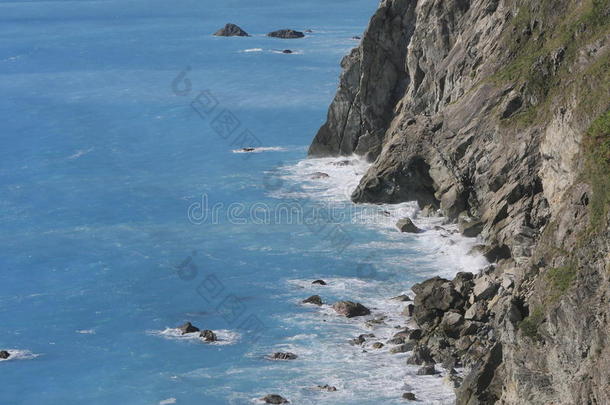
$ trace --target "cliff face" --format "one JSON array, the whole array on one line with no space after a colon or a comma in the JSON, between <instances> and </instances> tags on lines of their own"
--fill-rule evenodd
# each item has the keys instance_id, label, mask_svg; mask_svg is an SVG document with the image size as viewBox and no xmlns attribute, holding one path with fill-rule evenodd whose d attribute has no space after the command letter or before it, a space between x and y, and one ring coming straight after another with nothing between
<instances>
[{"instance_id":1,"label":"cliff face","mask_svg":"<svg viewBox=\"0 0 610 405\"><path fill-rule=\"evenodd\" d=\"M310 147L310 156L359 154L375 161L352 196L354 202L391 203L413 200L439 207L469 236L479 236L486 242L485 253L496 264L461 293L464 299L458 307L430 310L425 298L436 288L448 288L446 284L422 290L419 309L425 335L420 346L431 350L435 360L457 359L472 370L457 390L459 404L497 403L516 404L610 404L610 237L608 212L610 187L610 0L383 0L371 21L360 46L344 58L339 90L329 110L328 118ZM449 312L459 313L475 333L446 332L444 317ZM487 283L497 287L492 294L477 294Z\"/></svg>"}]
</instances>

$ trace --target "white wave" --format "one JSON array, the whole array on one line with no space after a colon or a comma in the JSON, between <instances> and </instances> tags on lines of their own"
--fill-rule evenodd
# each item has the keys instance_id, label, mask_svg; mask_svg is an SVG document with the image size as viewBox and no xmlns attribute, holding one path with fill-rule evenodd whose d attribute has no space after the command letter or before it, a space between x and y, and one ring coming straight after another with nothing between
<instances>
[{"instance_id":1,"label":"white wave","mask_svg":"<svg viewBox=\"0 0 610 405\"><path fill-rule=\"evenodd\" d=\"M76 330L76 333L83 334L88 334L92 335L96 333L97 332L93 329L85 329L83 330Z\"/></svg>"},{"instance_id":2,"label":"white wave","mask_svg":"<svg viewBox=\"0 0 610 405\"><path fill-rule=\"evenodd\" d=\"M246 53L261 52L264 50L261 48L249 48L251 49L246 49L239 52Z\"/></svg>"},{"instance_id":3,"label":"white wave","mask_svg":"<svg viewBox=\"0 0 610 405\"><path fill-rule=\"evenodd\" d=\"M0 359L0 362L10 361L17 360L24 360L33 359L40 356L39 354L32 353L32 352L28 350L12 349L6 349L6 351L10 354L9 358L5 359Z\"/></svg>"},{"instance_id":4,"label":"white wave","mask_svg":"<svg viewBox=\"0 0 610 405\"><path fill-rule=\"evenodd\" d=\"M175 404L177 402L176 398L171 397L171 398L166 399L159 402L159 405L166 405Z\"/></svg>"},{"instance_id":5,"label":"white wave","mask_svg":"<svg viewBox=\"0 0 610 405\"><path fill-rule=\"evenodd\" d=\"M232 153L251 153L274 152L282 152L287 151L287 149L283 147L254 147L252 148L244 148L236 149L232 150ZM253 149L251 150L248 149Z\"/></svg>"},{"instance_id":6,"label":"white wave","mask_svg":"<svg viewBox=\"0 0 610 405\"><path fill-rule=\"evenodd\" d=\"M71 160L76 159L77 159L95 150L95 149L96 148L92 147L88 149L79 150L75 153L67 158Z\"/></svg>"},{"instance_id":7,"label":"white wave","mask_svg":"<svg viewBox=\"0 0 610 405\"><path fill-rule=\"evenodd\" d=\"M167 328L163 330L157 330L147 331L148 334L156 336L160 336L166 339L175 340L181 340L193 342L201 342L210 345L231 345L236 343L240 340L241 336L238 332L223 329L219 330L212 330L216 335L218 340L214 342L204 342L200 337L200 332L196 332L183 334L181 330L177 328Z\"/></svg>"}]
</instances>

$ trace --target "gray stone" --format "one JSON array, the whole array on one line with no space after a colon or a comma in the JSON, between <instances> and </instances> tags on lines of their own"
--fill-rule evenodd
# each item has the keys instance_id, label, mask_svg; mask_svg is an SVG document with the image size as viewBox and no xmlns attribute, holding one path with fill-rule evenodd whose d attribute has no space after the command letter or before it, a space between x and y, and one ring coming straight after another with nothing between
<instances>
[{"instance_id":1,"label":"gray stone","mask_svg":"<svg viewBox=\"0 0 610 405\"><path fill-rule=\"evenodd\" d=\"M267 34L269 37L285 39L291 39L302 38L305 36L303 32L293 30L289 29L282 29L280 30L274 31Z\"/></svg>"},{"instance_id":2,"label":"gray stone","mask_svg":"<svg viewBox=\"0 0 610 405\"><path fill-rule=\"evenodd\" d=\"M295 354L290 352L275 352L277 353L273 353L270 357L270 359L275 360L294 360L298 358L299 357Z\"/></svg>"},{"instance_id":3,"label":"gray stone","mask_svg":"<svg viewBox=\"0 0 610 405\"><path fill-rule=\"evenodd\" d=\"M333 309L339 314L349 318L368 315L370 314L370 310L361 304L349 301L340 301L333 304Z\"/></svg>"},{"instance_id":4,"label":"gray stone","mask_svg":"<svg viewBox=\"0 0 610 405\"><path fill-rule=\"evenodd\" d=\"M401 232L406 233L419 233L423 232L421 229L414 225L411 219L409 218L402 218L404 219L400 219L397 223L396 226Z\"/></svg>"},{"instance_id":5,"label":"gray stone","mask_svg":"<svg viewBox=\"0 0 610 405\"><path fill-rule=\"evenodd\" d=\"M216 36L223 36L227 37L232 36L248 36L250 35L238 26L234 24L228 23L221 29L220 29L213 34Z\"/></svg>"},{"instance_id":6,"label":"gray stone","mask_svg":"<svg viewBox=\"0 0 610 405\"><path fill-rule=\"evenodd\" d=\"M5 350L1 350L0 353L0 359L8 359L10 357L10 353L9 352Z\"/></svg>"},{"instance_id":7,"label":"gray stone","mask_svg":"<svg viewBox=\"0 0 610 405\"><path fill-rule=\"evenodd\" d=\"M315 305L320 306L324 303L319 295L313 295L303 300L302 303L314 304Z\"/></svg>"},{"instance_id":8,"label":"gray stone","mask_svg":"<svg viewBox=\"0 0 610 405\"><path fill-rule=\"evenodd\" d=\"M438 374L438 373L434 365L432 364L428 365L425 365L418 369L417 373L415 374L420 375L433 375Z\"/></svg>"},{"instance_id":9,"label":"gray stone","mask_svg":"<svg viewBox=\"0 0 610 405\"><path fill-rule=\"evenodd\" d=\"M211 330L204 330L200 332L200 338L206 342L214 342L218 340L216 334Z\"/></svg>"},{"instance_id":10,"label":"gray stone","mask_svg":"<svg viewBox=\"0 0 610 405\"><path fill-rule=\"evenodd\" d=\"M274 405L290 403L289 402L289 401L283 397L279 395L275 394L269 394L264 397L260 400L268 404L276 404Z\"/></svg>"},{"instance_id":11,"label":"gray stone","mask_svg":"<svg viewBox=\"0 0 610 405\"><path fill-rule=\"evenodd\" d=\"M178 328L181 332L183 335L189 333L199 332L201 330L200 329L194 326L189 322L186 322L186 323L182 325Z\"/></svg>"}]
</instances>

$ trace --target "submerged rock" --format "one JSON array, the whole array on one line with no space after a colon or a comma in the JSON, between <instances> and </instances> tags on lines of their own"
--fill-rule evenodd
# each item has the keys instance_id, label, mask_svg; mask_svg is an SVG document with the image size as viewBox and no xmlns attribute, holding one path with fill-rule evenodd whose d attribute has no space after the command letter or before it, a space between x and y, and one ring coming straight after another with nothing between
<instances>
[{"instance_id":1,"label":"submerged rock","mask_svg":"<svg viewBox=\"0 0 610 405\"><path fill-rule=\"evenodd\" d=\"M318 279L320 280L316 280L312 282L312 284L323 285L327 285L327 284L324 280Z\"/></svg>"},{"instance_id":2,"label":"submerged rock","mask_svg":"<svg viewBox=\"0 0 610 405\"><path fill-rule=\"evenodd\" d=\"M327 384L323 385L319 385L315 388L324 391L330 392L334 392L337 391L337 388L333 386L331 386Z\"/></svg>"},{"instance_id":3,"label":"submerged rock","mask_svg":"<svg viewBox=\"0 0 610 405\"><path fill-rule=\"evenodd\" d=\"M416 395L410 392L406 392L408 393L403 393L402 398L407 400L414 401L416 400Z\"/></svg>"},{"instance_id":4,"label":"submerged rock","mask_svg":"<svg viewBox=\"0 0 610 405\"><path fill-rule=\"evenodd\" d=\"M267 34L269 37L285 39L291 39L302 38L305 36L303 32L297 31L290 29L282 29L280 30L274 31Z\"/></svg>"},{"instance_id":5,"label":"submerged rock","mask_svg":"<svg viewBox=\"0 0 610 405\"><path fill-rule=\"evenodd\" d=\"M245 37L250 35L238 26L234 24L230 23L229 23L225 25L225 26L214 33L214 36L222 36L226 37L235 36L240 36Z\"/></svg>"},{"instance_id":6,"label":"submerged rock","mask_svg":"<svg viewBox=\"0 0 610 405\"><path fill-rule=\"evenodd\" d=\"M312 180L313 179L318 179L327 178L331 177L326 173L322 172L316 172L311 175Z\"/></svg>"},{"instance_id":7,"label":"submerged rock","mask_svg":"<svg viewBox=\"0 0 610 405\"><path fill-rule=\"evenodd\" d=\"M282 50L282 53L285 54L292 54L293 52L293 51L289 49Z\"/></svg>"},{"instance_id":8,"label":"submerged rock","mask_svg":"<svg viewBox=\"0 0 610 405\"><path fill-rule=\"evenodd\" d=\"M350 341L350 344L355 345L360 345L366 342L366 338L373 338L376 336L375 335L371 333L372 334L362 334L355 338Z\"/></svg>"},{"instance_id":9,"label":"submerged rock","mask_svg":"<svg viewBox=\"0 0 610 405\"><path fill-rule=\"evenodd\" d=\"M302 303L307 303L316 305L321 306L323 303L321 297L318 295L314 295L302 301Z\"/></svg>"},{"instance_id":10,"label":"submerged rock","mask_svg":"<svg viewBox=\"0 0 610 405\"><path fill-rule=\"evenodd\" d=\"M0 359L8 359L10 357L10 353L7 351L6 350L2 350L1 352L0 350Z\"/></svg>"},{"instance_id":11,"label":"submerged rock","mask_svg":"<svg viewBox=\"0 0 610 405\"><path fill-rule=\"evenodd\" d=\"M289 403L289 401L283 397L279 395L275 394L270 394L260 399L262 401L269 404L284 404Z\"/></svg>"},{"instance_id":12,"label":"submerged rock","mask_svg":"<svg viewBox=\"0 0 610 405\"><path fill-rule=\"evenodd\" d=\"M404 219L400 219L397 223L396 226L401 232L406 233L420 233L424 231L422 230L413 224L412 220L409 218L402 218Z\"/></svg>"},{"instance_id":13,"label":"submerged rock","mask_svg":"<svg viewBox=\"0 0 610 405\"><path fill-rule=\"evenodd\" d=\"M240 150L243 152L251 152L255 151L255 148L251 147L245 147Z\"/></svg>"},{"instance_id":14,"label":"submerged rock","mask_svg":"<svg viewBox=\"0 0 610 405\"><path fill-rule=\"evenodd\" d=\"M213 342L217 341L217 337L215 333L213 331L209 330L205 330L201 332L200 333L200 338L206 342Z\"/></svg>"},{"instance_id":15,"label":"submerged rock","mask_svg":"<svg viewBox=\"0 0 610 405\"><path fill-rule=\"evenodd\" d=\"M294 360L298 358L299 357L295 354L290 352L277 352L270 356L271 359L276 360Z\"/></svg>"},{"instance_id":16,"label":"submerged rock","mask_svg":"<svg viewBox=\"0 0 610 405\"><path fill-rule=\"evenodd\" d=\"M199 332L201 330L200 329L194 326L189 322L187 322L178 328L182 333L183 335L189 333Z\"/></svg>"},{"instance_id":17,"label":"submerged rock","mask_svg":"<svg viewBox=\"0 0 610 405\"><path fill-rule=\"evenodd\" d=\"M370 314L370 310L361 304L349 301L340 301L333 304L333 309L338 313L349 318L353 317L369 315Z\"/></svg>"},{"instance_id":18,"label":"submerged rock","mask_svg":"<svg viewBox=\"0 0 610 405\"><path fill-rule=\"evenodd\" d=\"M375 342L374 344L373 342L372 348L376 349L380 349L384 347L384 344L380 342Z\"/></svg>"}]
</instances>

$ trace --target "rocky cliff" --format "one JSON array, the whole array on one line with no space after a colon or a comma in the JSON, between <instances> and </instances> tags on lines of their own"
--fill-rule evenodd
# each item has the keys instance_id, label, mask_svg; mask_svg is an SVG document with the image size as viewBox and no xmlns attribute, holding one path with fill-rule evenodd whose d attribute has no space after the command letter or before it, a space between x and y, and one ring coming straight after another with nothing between
<instances>
[{"instance_id":1,"label":"rocky cliff","mask_svg":"<svg viewBox=\"0 0 610 405\"><path fill-rule=\"evenodd\" d=\"M394 203L410 200L440 208L448 218L458 222L464 234L484 240L483 252L495 264L472 279L462 274L454 281L434 279L415 287L416 299L414 317L422 329L413 361L465 365L468 371L456 390L459 404L610 404L610 87L610 0L382 0L359 46L343 59L340 86L329 112L308 153L314 156L360 154L374 162L351 197L355 202Z\"/></svg>"}]
</instances>

